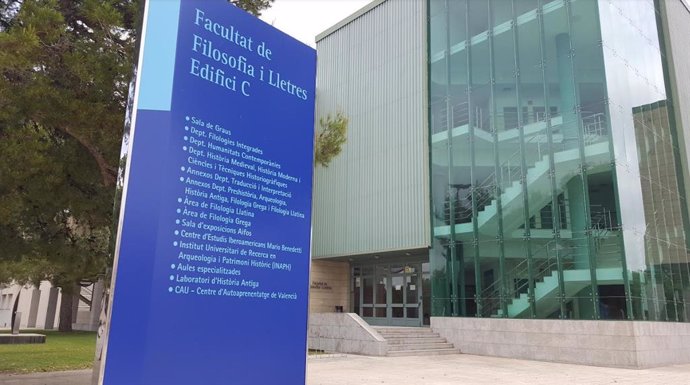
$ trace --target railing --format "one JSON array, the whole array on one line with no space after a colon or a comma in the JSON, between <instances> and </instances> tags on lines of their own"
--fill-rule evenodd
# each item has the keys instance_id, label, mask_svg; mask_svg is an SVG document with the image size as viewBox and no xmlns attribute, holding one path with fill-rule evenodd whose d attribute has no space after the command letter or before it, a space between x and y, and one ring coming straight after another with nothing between
<instances>
[{"instance_id":1,"label":"railing","mask_svg":"<svg viewBox=\"0 0 690 385\"><path fill-rule=\"evenodd\" d=\"M465 102L450 105L450 115L448 109L448 103L445 101L436 104L440 106L437 114L432 114L432 132L434 133L446 131L446 130L461 126L469 123L469 103ZM450 124L448 123L450 118Z\"/></svg>"},{"instance_id":2,"label":"railing","mask_svg":"<svg viewBox=\"0 0 690 385\"><path fill-rule=\"evenodd\" d=\"M479 106L473 106L473 127L489 132L493 129L500 132L536 123L543 122L561 115L552 113L548 115L544 112L534 111L524 114L520 125L517 113L500 113L486 114L483 108ZM431 122L433 134L470 124L470 103L466 102L455 103L450 105L450 115L447 110L449 106L446 100L439 100L432 104ZM607 124L607 116L604 112L581 111L580 114L585 144L592 144L608 134ZM561 128L554 125L554 132L558 132ZM576 140L576 137L564 138L568 141ZM514 124L505 123L509 121ZM493 120L494 124L489 123Z\"/></svg>"},{"instance_id":3,"label":"railing","mask_svg":"<svg viewBox=\"0 0 690 385\"><path fill-rule=\"evenodd\" d=\"M596 140L601 137L605 136L607 134L606 115L603 113L592 113L582 118L583 126L583 130L585 134L585 143L589 145L588 141L592 140Z\"/></svg>"},{"instance_id":4,"label":"railing","mask_svg":"<svg viewBox=\"0 0 690 385\"><path fill-rule=\"evenodd\" d=\"M487 202L479 202L478 206L488 206L491 200L495 199L496 195L501 194L523 176L522 167L522 162L521 149L517 148L507 159L502 161L497 169L478 184L477 187L486 191L493 191ZM543 159L541 143L545 141L545 135L532 135L529 139L525 141L525 145L529 145L536 144L537 148L537 159L535 163ZM497 184L497 171L500 183ZM528 170L534 166L534 164L528 166Z\"/></svg>"},{"instance_id":5,"label":"railing","mask_svg":"<svg viewBox=\"0 0 690 385\"><path fill-rule=\"evenodd\" d=\"M481 291L477 299L482 301L482 316L496 316L503 300L509 305L522 294L529 292L529 261L526 257L505 273L503 280L496 280ZM533 263L532 270L532 280L535 286L558 269L558 260L556 256L560 259L563 270L568 270L574 267L573 257L581 252L576 246L563 244L565 242L557 243L553 240L548 242L540 249L533 253L531 259ZM615 231L617 227L615 221L616 213L601 205L590 205L592 235L594 239L595 253L599 259L612 256L617 256L621 253L617 247L606 255L601 255L602 247L604 240L608 239L611 231ZM517 285L510 285L501 291L501 284L509 279L521 279ZM565 200L561 204L568 204ZM598 260L598 263L606 262Z\"/></svg>"},{"instance_id":6,"label":"railing","mask_svg":"<svg viewBox=\"0 0 690 385\"><path fill-rule=\"evenodd\" d=\"M487 206L491 205L496 196L502 193L516 181L520 179L522 174L521 157L521 150L517 149L505 160L501 162L498 168L500 179L500 184L496 185L496 170L480 182L473 185L463 185L468 190L466 197L458 197L458 191L457 186L455 191L449 191L446 199L454 196L458 203L463 199L470 199L465 205L457 204L456 209L455 224L466 223L471 219L471 196L475 193L478 212L483 211ZM527 144L539 143L545 139L542 135L535 135L525 142ZM446 224L450 224L450 207L444 209L442 218L436 218L444 220ZM543 156L539 147L537 154L539 161ZM501 189L496 189L497 185ZM469 209L469 214L465 213Z\"/></svg>"},{"instance_id":7,"label":"railing","mask_svg":"<svg viewBox=\"0 0 690 385\"><path fill-rule=\"evenodd\" d=\"M488 317L497 316L503 304L510 306L521 294L529 292L531 281L535 287L558 270L559 260L562 270L572 270L575 266L575 258L585 252L584 245L571 242L566 239L558 241L554 240L549 241L533 253L530 259L522 258L518 263L506 270L502 277L493 281L475 296L475 301L481 301L481 316ZM620 247L611 236L611 232L618 230L615 212L602 205L590 205L591 216L589 225L594 242L597 267L606 267L607 263L619 262L621 255ZM563 199L557 203L562 206L567 206L567 200ZM601 255L605 248L611 248L606 255ZM529 261L532 261L530 281ZM605 239L610 242L604 243ZM615 262L612 257L616 257Z\"/></svg>"},{"instance_id":8,"label":"railing","mask_svg":"<svg viewBox=\"0 0 690 385\"><path fill-rule=\"evenodd\" d=\"M506 306L509 305L522 294L529 292L529 259L524 259L503 275L505 278L514 279L523 279L518 285L503 288L503 293L501 293L501 286L502 280L495 281L480 292L480 299L482 302L482 316L495 316L501 308L501 301L506 300ZM572 268L572 262L570 258L569 248L565 247L556 243L556 241L550 241L540 249L533 254L531 259L534 264L532 267L532 280L535 286L558 269L558 260L560 257L563 269Z\"/></svg>"},{"instance_id":9,"label":"railing","mask_svg":"<svg viewBox=\"0 0 690 385\"><path fill-rule=\"evenodd\" d=\"M471 184L450 186L447 193L443 211L435 214L436 218L450 225L450 207L449 200L454 198L456 214L454 224L466 223L471 221L472 215L472 195L474 194L476 201L477 211L483 211L494 200L508 188L523 177L522 160L522 146L531 156L534 163L527 162L527 173L537 162L542 161L548 152L548 148L543 148L547 143L546 133L540 132L531 134L524 142L524 147L515 142L517 149L499 164L495 171L491 173L481 181ZM602 113L589 113L581 119L586 144L592 144L602 140L606 134L606 115ZM455 126L461 124L467 124L469 117L469 105L466 101L452 106L451 118ZM465 196L460 196L458 186L467 190ZM483 116L479 108L474 115L481 120ZM560 151L567 150L565 137ZM447 114L439 114L446 119L442 122L447 122ZM445 101L441 110L447 112ZM554 143L553 148L549 151L553 151L559 147ZM569 143L575 140L571 138Z\"/></svg>"},{"instance_id":10,"label":"railing","mask_svg":"<svg viewBox=\"0 0 690 385\"><path fill-rule=\"evenodd\" d=\"M553 218L556 211L553 207L553 202L551 202L540 209L533 215L530 218L529 229L538 230L552 230L555 228L556 224ZM559 229L567 229L566 207L567 201L565 200L560 200L555 203L559 205L558 213L559 217ZM546 219L546 224L544 223L544 219ZM520 227L524 229L524 225Z\"/></svg>"},{"instance_id":11,"label":"railing","mask_svg":"<svg viewBox=\"0 0 690 385\"><path fill-rule=\"evenodd\" d=\"M618 235L614 232L620 229L616 222L617 217L615 212L607 208L600 205L596 205L590 210L591 214L591 233L594 245L594 254L597 260L597 266L601 267L607 265L616 266L622 257L622 251L619 244L616 243L615 240L611 241L613 235ZM607 244L607 239L610 242Z\"/></svg>"},{"instance_id":12,"label":"railing","mask_svg":"<svg viewBox=\"0 0 690 385\"><path fill-rule=\"evenodd\" d=\"M591 205L590 207L591 219L590 223L593 230L605 231L612 230L616 227L615 222L616 215L613 211L602 205Z\"/></svg>"},{"instance_id":13,"label":"railing","mask_svg":"<svg viewBox=\"0 0 690 385\"><path fill-rule=\"evenodd\" d=\"M450 115L448 109L448 103L444 100L432 104L432 109L436 110L431 115L432 134L434 134L465 125L469 125L470 121L470 104L466 102L455 103L450 106ZM474 106L472 110L474 114L472 119L474 128L483 130L488 132L489 122L490 115L486 114L481 106Z\"/></svg>"}]
</instances>

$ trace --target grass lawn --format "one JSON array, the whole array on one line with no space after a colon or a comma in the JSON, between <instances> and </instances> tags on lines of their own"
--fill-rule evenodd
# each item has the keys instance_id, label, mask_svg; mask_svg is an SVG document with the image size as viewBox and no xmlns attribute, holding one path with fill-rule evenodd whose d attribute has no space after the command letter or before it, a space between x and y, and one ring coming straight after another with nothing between
<instances>
[{"instance_id":1,"label":"grass lawn","mask_svg":"<svg viewBox=\"0 0 690 385\"><path fill-rule=\"evenodd\" d=\"M24 344L0 345L0 373L21 373L83 369L92 367L95 352L96 332L78 332L64 333L54 331L31 330L25 332L46 334L46 344Z\"/></svg>"}]
</instances>

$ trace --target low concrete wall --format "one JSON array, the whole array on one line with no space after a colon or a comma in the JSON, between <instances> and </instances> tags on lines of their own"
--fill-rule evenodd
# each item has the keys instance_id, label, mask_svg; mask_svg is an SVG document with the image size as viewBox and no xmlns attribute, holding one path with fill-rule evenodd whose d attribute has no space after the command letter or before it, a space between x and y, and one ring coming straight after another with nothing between
<instances>
[{"instance_id":1,"label":"low concrete wall","mask_svg":"<svg viewBox=\"0 0 690 385\"><path fill-rule=\"evenodd\" d=\"M452 343L464 353L482 355L579 364L601 366L629 368L644 368L684 363L690 363L690 324L635 321L588 321L566 320L539 320L439 317L431 317L431 328Z\"/></svg>"},{"instance_id":2,"label":"low concrete wall","mask_svg":"<svg viewBox=\"0 0 690 385\"><path fill-rule=\"evenodd\" d=\"M638 366L642 368L663 366L668 365L690 363L690 323L660 322L633 322L633 326L636 339Z\"/></svg>"},{"instance_id":3,"label":"low concrete wall","mask_svg":"<svg viewBox=\"0 0 690 385\"><path fill-rule=\"evenodd\" d=\"M20 334L0 334L0 345L5 344L43 344L46 340L46 336L41 334L25 333Z\"/></svg>"},{"instance_id":4,"label":"low concrete wall","mask_svg":"<svg viewBox=\"0 0 690 385\"><path fill-rule=\"evenodd\" d=\"M333 352L377 356L386 356L388 348L387 343L384 338L355 313L310 313L309 318L308 348L329 352Z\"/></svg>"}]
</instances>

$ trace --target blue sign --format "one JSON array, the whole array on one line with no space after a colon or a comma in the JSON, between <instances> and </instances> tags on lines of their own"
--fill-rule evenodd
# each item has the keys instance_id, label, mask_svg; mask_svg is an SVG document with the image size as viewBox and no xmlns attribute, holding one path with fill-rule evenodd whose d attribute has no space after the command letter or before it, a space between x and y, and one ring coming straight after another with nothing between
<instances>
[{"instance_id":1,"label":"blue sign","mask_svg":"<svg viewBox=\"0 0 690 385\"><path fill-rule=\"evenodd\" d=\"M117 249L110 324L104 352L104 385L277 384L304 384L306 356L316 54L314 50L222 0L148 0L146 7L130 134L127 172L124 176L123 205Z\"/></svg>"}]
</instances>

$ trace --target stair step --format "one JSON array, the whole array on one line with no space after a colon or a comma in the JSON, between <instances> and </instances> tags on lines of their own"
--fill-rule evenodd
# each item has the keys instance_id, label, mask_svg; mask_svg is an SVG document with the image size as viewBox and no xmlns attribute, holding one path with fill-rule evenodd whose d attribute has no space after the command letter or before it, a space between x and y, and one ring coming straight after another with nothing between
<instances>
[{"instance_id":1,"label":"stair step","mask_svg":"<svg viewBox=\"0 0 690 385\"><path fill-rule=\"evenodd\" d=\"M396 337L392 338L386 338L386 340L389 344L408 344L429 343L442 343L447 342L445 338L439 337L417 337L415 338Z\"/></svg>"},{"instance_id":2,"label":"stair step","mask_svg":"<svg viewBox=\"0 0 690 385\"><path fill-rule=\"evenodd\" d=\"M375 328L376 331L383 336L393 336L391 337L400 336L405 336L403 337L412 336L426 337L429 336L437 336L437 334L430 329L418 328L405 328L397 329L379 328Z\"/></svg>"},{"instance_id":3,"label":"stair step","mask_svg":"<svg viewBox=\"0 0 690 385\"><path fill-rule=\"evenodd\" d=\"M394 357L408 356L425 355L441 355L458 354L461 352L457 349L437 349L433 350L416 350L394 351L389 351L387 356Z\"/></svg>"},{"instance_id":4,"label":"stair step","mask_svg":"<svg viewBox=\"0 0 690 385\"><path fill-rule=\"evenodd\" d=\"M390 338L435 338L439 337L438 333L383 333L379 332L380 335L387 339Z\"/></svg>"},{"instance_id":5,"label":"stair step","mask_svg":"<svg viewBox=\"0 0 690 385\"><path fill-rule=\"evenodd\" d=\"M374 328L378 331L404 332L432 332L431 328L427 327L400 327L380 326L374 326Z\"/></svg>"},{"instance_id":6,"label":"stair step","mask_svg":"<svg viewBox=\"0 0 690 385\"><path fill-rule=\"evenodd\" d=\"M460 354L459 350L454 348L453 344L449 343L437 333L426 327L395 327L377 326L373 328L386 340L388 345L388 356L394 357L398 356L435 355Z\"/></svg>"},{"instance_id":7,"label":"stair step","mask_svg":"<svg viewBox=\"0 0 690 385\"><path fill-rule=\"evenodd\" d=\"M393 351L428 350L451 349L455 347L451 344L446 342L444 343L417 344L393 345L389 345L388 350L389 352Z\"/></svg>"}]
</instances>

